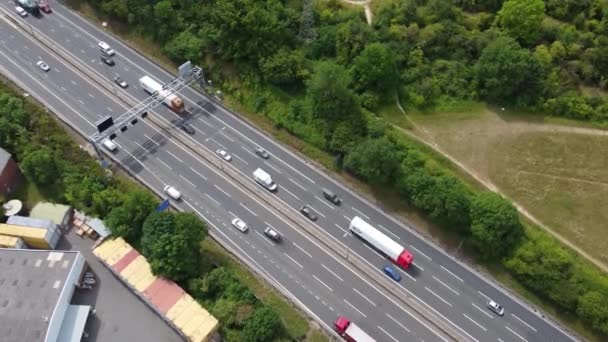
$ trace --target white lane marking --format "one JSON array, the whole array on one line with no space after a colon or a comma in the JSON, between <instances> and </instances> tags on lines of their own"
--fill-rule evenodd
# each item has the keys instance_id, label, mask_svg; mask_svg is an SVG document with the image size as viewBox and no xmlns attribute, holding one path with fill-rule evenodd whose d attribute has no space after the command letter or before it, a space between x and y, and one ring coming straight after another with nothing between
<instances>
[{"instance_id":1,"label":"white lane marking","mask_svg":"<svg viewBox=\"0 0 608 342\"><path fill-rule=\"evenodd\" d=\"M156 158L158 162L162 163L164 166L171 170L173 170L172 168L160 159L158 157Z\"/></svg>"},{"instance_id":2,"label":"white lane marking","mask_svg":"<svg viewBox=\"0 0 608 342\"><path fill-rule=\"evenodd\" d=\"M238 218L234 213L229 210L228 213L235 218Z\"/></svg>"},{"instance_id":3,"label":"white lane marking","mask_svg":"<svg viewBox=\"0 0 608 342\"><path fill-rule=\"evenodd\" d=\"M536 329L517 316L511 313L512 316L521 322L529 328L535 332L538 332L537 329Z\"/></svg>"},{"instance_id":4,"label":"white lane marking","mask_svg":"<svg viewBox=\"0 0 608 342\"><path fill-rule=\"evenodd\" d=\"M286 257L287 255L287 257L301 268L303 268L303 266L290 256L284 252L283 253Z\"/></svg>"},{"instance_id":5,"label":"white lane marking","mask_svg":"<svg viewBox=\"0 0 608 342\"><path fill-rule=\"evenodd\" d=\"M253 215L257 217L258 215L245 206L241 203L239 201L239 205L248 211Z\"/></svg>"},{"instance_id":6,"label":"white lane marking","mask_svg":"<svg viewBox=\"0 0 608 342\"><path fill-rule=\"evenodd\" d=\"M67 91L67 89L65 87L61 86L61 88L63 91Z\"/></svg>"},{"instance_id":7,"label":"white lane marking","mask_svg":"<svg viewBox=\"0 0 608 342\"><path fill-rule=\"evenodd\" d=\"M343 282L344 280L331 270L326 266L323 264L321 264L322 267L326 269L326 270L337 278L341 281Z\"/></svg>"},{"instance_id":8,"label":"white lane marking","mask_svg":"<svg viewBox=\"0 0 608 342\"><path fill-rule=\"evenodd\" d=\"M257 157L257 155L253 152L241 145L240 147L245 151L254 156Z\"/></svg>"},{"instance_id":9,"label":"white lane marking","mask_svg":"<svg viewBox=\"0 0 608 342\"><path fill-rule=\"evenodd\" d=\"M269 163L265 162L264 163L265 165L271 168L277 172L277 173L282 174L282 172L271 165Z\"/></svg>"},{"instance_id":10,"label":"white lane marking","mask_svg":"<svg viewBox=\"0 0 608 342\"><path fill-rule=\"evenodd\" d=\"M75 86L77 86L77 83L73 80L69 81Z\"/></svg>"},{"instance_id":11,"label":"white lane marking","mask_svg":"<svg viewBox=\"0 0 608 342\"><path fill-rule=\"evenodd\" d=\"M214 187L223 193L228 197L231 198L231 195L229 194L218 186L214 184Z\"/></svg>"},{"instance_id":12,"label":"white lane marking","mask_svg":"<svg viewBox=\"0 0 608 342\"><path fill-rule=\"evenodd\" d=\"M224 133L222 132L224 131L220 130L219 133L220 134L230 141L233 142L234 142L234 139L231 138Z\"/></svg>"},{"instance_id":13,"label":"white lane marking","mask_svg":"<svg viewBox=\"0 0 608 342\"><path fill-rule=\"evenodd\" d=\"M348 234L351 233L349 232L337 224L334 224L335 226L343 231Z\"/></svg>"},{"instance_id":14,"label":"white lane marking","mask_svg":"<svg viewBox=\"0 0 608 342\"><path fill-rule=\"evenodd\" d=\"M351 206L352 209L357 212L368 220L370 220L370 217L366 215L362 212L353 206Z\"/></svg>"},{"instance_id":15,"label":"white lane marking","mask_svg":"<svg viewBox=\"0 0 608 342\"><path fill-rule=\"evenodd\" d=\"M391 316L390 314L386 313L386 317L387 316L397 324L407 331L408 333L411 332L410 330L401 323Z\"/></svg>"},{"instance_id":16,"label":"white lane marking","mask_svg":"<svg viewBox=\"0 0 608 342\"><path fill-rule=\"evenodd\" d=\"M467 315L463 313L463 317L464 316L479 327L485 331L487 331L487 329L483 326L477 322Z\"/></svg>"},{"instance_id":17,"label":"white lane marking","mask_svg":"<svg viewBox=\"0 0 608 342\"><path fill-rule=\"evenodd\" d=\"M359 310L349 302L345 299L343 299L344 302L350 306L356 311L364 317L367 317L364 313Z\"/></svg>"},{"instance_id":18,"label":"white lane marking","mask_svg":"<svg viewBox=\"0 0 608 342\"><path fill-rule=\"evenodd\" d=\"M412 266L413 265L423 271L424 271L424 268L419 265L416 263L412 262Z\"/></svg>"},{"instance_id":19,"label":"white lane marking","mask_svg":"<svg viewBox=\"0 0 608 342\"><path fill-rule=\"evenodd\" d=\"M314 274L313 276L316 280L322 284L332 292L334 292L334 290L322 281L317 277Z\"/></svg>"},{"instance_id":20,"label":"white lane marking","mask_svg":"<svg viewBox=\"0 0 608 342\"><path fill-rule=\"evenodd\" d=\"M295 181L291 178L288 177L289 182L290 181L305 191L309 191L307 189Z\"/></svg>"},{"instance_id":21,"label":"white lane marking","mask_svg":"<svg viewBox=\"0 0 608 342\"><path fill-rule=\"evenodd\" d=\"M182 175L180 174L179 176L184 180L190 184L195 188L197 188L197 186Z\"/></svg>"},{"instance_id":22,"label":"white lane marking","mask_svg":"<svg viewBox=\"0 0 608 342\"><path fill-rule=\"evenodd\" d=\"M86 54L86 52L82 49L80 49L80 52L84 54Z\"/></svg>"},{"instance_id":23,"label":"white lane marking","mask_svg":"<svg viewBox=\"0 0 608 342\"><path fill-rule=\"evenodd\" d=\"M511 329L507 326L505 326L505 328L515 335L521 339L526 342L528 342L527 340L517 333Z\"/></svg>"},{"instance_id":24,"label":"white lane marking","mask_svg":"<svg viewBox=\"0 0 608 342\"><path fill-rule=\"evenodd\" d=\"M183 161L174 154L169 151L165 151L169 154L174 158L181 163L183 163Z\"/></svg>"},{"instance_id":25,"label":"white lane marking","mask_svg":"<svg viewBox=\"0 0 608 342\"><path fill-rule=\"evenodd\" d=\"M221 206L220 202L219 202L209 195L210 194L205 193L205 195L219 206Z\"/></svg>"},{"instance_id":26,"label":"white lane marking","mask_svg":"<svg viewBox=\"0 0 608 342\"><path fill-rule=\"evenodd\" d=\"M205 180L207 180L207 178L196 170L194 168L190 167L190 171L191 170L197 174L198 175Z\"/></svg>"},{"instance_id":27,"label":"white lane marking","mask_svg":"<svg viewBox=\"0 0 608 342\"><path fill-rule=\"evenodd\" d=\"M200 121L211 128L215 128L215 127L211 125L201 118L198 118L199 122Z\"/></svg>"},{"instance_id":28,"label":"white lane marking","mask_svg":"<svg viewBox=\"0 0 608 342\"><path fill-rule=\"evenodd\" d=\"M498 338L497 338L499 342L504 342L502 339Z\"/></svg>"},{"instance_id":29,"label":"white lane marking","mask_svg":"<svg viewBox=\"0 0 608 342\"><path fill-rule=\"evenodd\" d=\"M477 292L488 300L490 300L490 297L486 295L480 291L477 291Z\"/></svg>"},{"instance_id":30,"label":"white lane marking","mask_svg":"<svg viewBox=\"0 0 608 342\"><path fill-rule=\"evenodd\" d=\"M257 231L255 231L264 241L272 246L274 246L274 244L268 240L269 239Z\"/></svg>"},{"instance_id":31,"label":"white lane marking","mask_svg":"<svg viewBox=\"0 0 608 342\"><path fill-rule=\"evenodd\" d=\"M88 93L88 96L91 98L95 98L95 96L90 93Z\"/></svg>"},{"instance_id":32,"label":"white lane marking","mask_svg":"<svg viewBox=\"0 0 608 342\"><path fill-rule=\"evenodd\" d=\"M297 244L294 241L293 244L304 253L310 257L311 259L312 257L312 255L310 254L305 250Z\"/></svg>"},{"instance_id":33,"label":"white lane marking","mask_svg":"<svg viewBox=\"0 0 608 342\"><path fill-rule=\"evenodd\" d=\"M84 105L84 102L80 99L78 99L79 102L83 105Z\"/></svg>"},{"instance_id":34,"label":"white lane marking","mask_svg":"<svg viewBox=\"0 0 608 342\"><path fill-rule=\"evenodd\" d=\"M111 112L113 112L113 111L110 107L106 107L107 110Z\"/></svg>"},{"instance_id":35,"label":"white lane marking","mask_svg":"<svg viewBox=\"0 0 608 342\"><path fill-rule=\"evenodd\" d=\"M434 292L427 287L425 285L425 289L443 302L451 307L453 307L453 305Z\"/></svg>"},{"instance_id":36,"label":"white lane marking","mask_svg":"<svg viewBox=\"0 0 608 342\"><path fill-rule=\"evenodd\" d=\"M344 214L343 216L349 223L349 225L352 220L346 216Z\"/></svg>"},{"instance_id":37,"label":"white lane marking","mask_svg":"<svg viewBox=\"0 0 608 342\"><path fill-rule=\"evenodd\" d=\"M301 201L299 197L298 197L294 194L285 188L286 187L281 187L281 189L285 191L298 200Z\"/></svg>"},{"instance_id":38,"label":"white lane marking","mask_svg":"<svg viewBox=\"0 0 608 342\"><path fill-rule=\"evenodd\" d=\"M410 243L410 247L416 251L421 255L425 257L431 261L432 261L432 258L431 258L422 252L412 245Z\"/></svg>"},{"instance_id":39,"label":"white lane marking","mask_svg":"<svg viewBox=\"0 0 608 342\"><path fill-rule=\"evenodd\" d=\"M440 266L441 268L450 274L454 277L461 281L462 282L464 282L462 278L461 280L461 278L457 276L453 273L443 266Z\"/></svg>"},{"instance_id":40,"label":"white lane marking","mask_svg":"<svg viewBox=\"0 0 608 342\"><path fill-rule=\"evenodd\" d=\"M495 318L493 317L495 316L493 316L486 312L487 311L483 309L473 303L471 303L472 305L485 315L491 319Z\"/></svg>"},{"instance_id":41,"label":"white lane marking","mask_svg":"<svg viewBox=\"0 0 608 342\"><path fill-rule=\"evenodd\" d=\"M379 329L389 337L395 341L395 342L399 342L399 340L398 340L391 335L384 329L381 326L377 325L378 330Z\"/></svg>"},{"instance_id":42,"label":"white lane marking","mask_svg":"<svg viewBox=\"0 0 608 342\"><path fill-rule=\"evenodd\" d=\"M433 278L434 279L448 289L457 295L461 295L457 291L453 289L445 283L441 281L441 280L434 276L432 276Z\"/></svg>"},{"instance_id":43,"label":"white lane marking","mask_svg":"<svg viewBox=\"0 0 608 342\"><path fill-rule=\"evenodd\" d=\"M247 165L249 165L246 161L234 153L232 153L232 155Z\"/></svg>"},{"instance_id":44,"label":"white lane marking","mask_svg":"<svg viewBox=\"0 0 608 342\"><path fill-rule=\"evenodd\" d=\"M148 135L144 134L144 137L149 141L153 143L158 146L160 146L160 144L155 141L150 137Z\"/></svg>"},{"instance_id":45,"label":"white lane marking","mask_svg":"<svg viewBox=\"0 0 608 342\"><path fill-rule=\"evenodd\" d=\"M353 286L353 290L358 294L372 305L375 307L377 307L377 305L367 297L360 292L355 288Z\"/></svg>"},{"instance_id":46,"label":"white lane marking","mask_svg":"<svg viewBox=\"0 0 608 342\"><path fill-rule=\"evenodd\" d=\"M311 206L309 205L310 208L319 215L323 217L324 218L326 218L326 216L322 213Z\"/></svg>"},{"instance_id":47,"label":"white lane marking","mask_svg":"<svg viewBox=\"0 0 608 342\"><path fill-rule=\"evenodd\" d=\"M314 197L322 203L332 210L334 210L334 207L333 207L327 203L328 202L315 195Z\"/></svg>"},{"instance_id":48,"label":"white lane marking","mask_svg":"<svg viewBox=\"0 0 608 342\"><path fill-rule=\"evenodd\" d=\"M386 228L381 225L378 224L378 227L382 229L393 236L394 237L399 240L401 240L401 238Z\"/></svg>"},{"instance_id":49,"label":"white lane marking","mask_svg":"<svg viewBox=\"0 0 608 342\"><path fill-rule=\"evenodd\" d=\"M371 248L368 244L364 243L363 246L367 247L369 250L376 254L379 258L383 259L387 259L385 257L378 253L375 249Z\"/></svg>"}]
</instances>

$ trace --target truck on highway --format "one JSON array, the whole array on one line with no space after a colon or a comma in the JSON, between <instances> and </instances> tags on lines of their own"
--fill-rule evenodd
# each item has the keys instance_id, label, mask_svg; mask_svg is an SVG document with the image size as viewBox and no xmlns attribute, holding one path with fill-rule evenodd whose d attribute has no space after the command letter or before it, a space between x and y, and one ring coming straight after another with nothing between
<instances>
[{"instance_id":1,"label":"truck on highway","mask_svg":"<svg viewBox=\"0 0 608 342\"><path fill-rule=\"evenodd\" d=\"M277 184L273 181L271 176L263 170L259 168L254 171L253 176L255 181L270 191L273 192L277 190Z\"/></svg>"},{"instance_id":2,"label":"truck on highway","mask_svg":"<svg viewBox=\"0 0 608 342\"><path fill-rule=\"evenodd\" d=\"M176 113L181 114L184 112L185 109L183 100L175 94L169 94L169 91L165 90L162 85L150 77L146 75L139 79L139 85L147 92L151 95L157 94L157 96L164 99L163 102Z\"/></svg>"},{"instance_id":3,"label":"truck on highway","mask_svg":"<svg viewBox=\"0 0 608 342\"><path fill-rule=\"evenodd\" d=\"M347 318L343 316L339 316L334 324L335 328L339 335L343 337L346 341L351 342L375 342L375 340Z\"/></svg>"},{"instance_id":4,"label":"truck on highway","mask_svg":"<svg viewBox=\"0 0 608 342\"><path fill-rule=\"evenodd\" d=\"M356 215L351 221L349 225L349 228L352 233L364 240L387 256L398 265L405 269L407 269L413 261L413 255L402 246Z\"/></svg>"},{"instance_id":5,"label":"truck on highway","mask_svg":"<svg viewBox=\"0 0 608 342\"><path fill-rule=\"evenodd\" d=\"M36 17L38 17L41 15L39 7L38 1L34 0L15 0L15 4L21 7L31 14Z\"/></svg>"}]
</instances>

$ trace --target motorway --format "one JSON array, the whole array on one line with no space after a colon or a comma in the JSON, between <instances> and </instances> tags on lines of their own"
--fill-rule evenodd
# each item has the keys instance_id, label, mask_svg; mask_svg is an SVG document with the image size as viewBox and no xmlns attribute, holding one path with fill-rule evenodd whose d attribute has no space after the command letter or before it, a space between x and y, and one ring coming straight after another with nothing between
<instances>
[{"instance_id":1,"label":"motorway","mask_svg":"<svg viewBox=\"0 0 608 342\"><path fill-rule=\"evenodd\" d=\"M378 270L377 277L384 277L380 270L388 261L347 232L349 219L357 215L384 231L411 251L415 257L415 266L404 272L400 286L429 309L474 341L569 341L573 339L553 324L490 281L416 234L414 230L381 211L375 206L328 177L320 170L276 143L229 111L215 104L193 89L185 89L181 95L192 110L189 122L197 130L192 138L196 143L212 150L221 147L233 155L232 164L247 177L259 166L270 173L280 186L276 197L295 211L304 204L311 206L320 218L315 224ZM120 148L115 157L128 169L159 190L169 182L184 194L183 209L197 212L213 225L224 238L295 297L310 312L329 325L338 314L348 315L379 341L442 340L441 335L378 289L372 281L358 274L288 222L247 194L215 168L208 166L188 150L173 141L170 135L183 134L176 128L167 133L142 122L117 138ZM127 110L106 93L94 86L12 27L2 22L0 29L2 72L20 80L25 88L85 134L94 133L93 122L105 115L118 116ZM116 74L129 83L128 93L140 101L147 96L137 85L137 78L147 74L163 82L171 81L172 75L60 5L55 5L55 13L39 18L23 18L55 43L67 48L81 62L92 66L106 79ZM117 52L115 67L101 65L96 44L101 40L108 42ZM265 226L272 226L284 235L286 242L278 247L260 234ZM321 187L333 189L344 201L338 208L321 198ZM254 228L246 236L228 226L233 216L238 216ZM490 296L506 308L506 315L500 319L485 308L485 303ZM155 112L170 126L182 119L160 106ZM252 149L258 144L270 152L271 158L265 161L255 155ZM34 65L40 57L53 68L46 75Z\"/></svg>"}]
</instances>

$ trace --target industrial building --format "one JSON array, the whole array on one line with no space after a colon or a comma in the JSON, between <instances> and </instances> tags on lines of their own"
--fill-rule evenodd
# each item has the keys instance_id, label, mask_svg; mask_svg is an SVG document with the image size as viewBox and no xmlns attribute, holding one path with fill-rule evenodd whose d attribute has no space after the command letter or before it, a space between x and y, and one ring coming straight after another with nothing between
<instances>
[{"instance_id":1,"label":"industrial building","mask_svg":"<svg viewBox=\"0 0 608 342\"><path fill-rule=\"evenodd\" d=\"M0 339L4 342L75 342L81 340L86 322L90 311L90 307L70 304L73 295L77 284L85 269L85 260L79 251L58 251L11 249L0 248L0 307Z\"/></svg>"},{"instance_id":2,"label":"industrial building","mask_svg":"<svg viewBox=\"0 0 608 342\"><path fill-rule=\"evenodd\" d=\"M20 173L16 163L12 158L10 153L0 147L0 196L7 196L15 190L18 184L20 177Z\"/></svg>"},{"instance_id":3,"label":"industrial building","mask_svg":"<svg viewBox=\"0 0 608 342\"><path fill-rule=\"evenodd\" d=\"M28 217L14 215L9 217L6 224L0 224L0 234L16 237L19 237L24 240L27 245L32 248L43 249L55 249L61 236L61 231L53 221Z\"/></svg>"}]
</instances>

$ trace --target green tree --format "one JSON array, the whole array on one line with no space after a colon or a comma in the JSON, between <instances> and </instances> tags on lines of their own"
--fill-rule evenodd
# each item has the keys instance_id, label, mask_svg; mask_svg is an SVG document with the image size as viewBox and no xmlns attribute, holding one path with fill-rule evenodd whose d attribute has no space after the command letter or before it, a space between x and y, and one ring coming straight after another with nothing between
<instances>
[{"instance_id":1,"label":"green tree","mask_svg":"<svg viewBox=\"0 0 608 342\"><path fill-rule=\"evenodd\" d=\"M336 51L337 59L340 64L347 65L351 63L356 56L360 54L360 53L371 40L373 35L370 27L359 18L354 18L340 24L336 30Z\"/></svg>"},{"instance_id":2,"label":"green tree","mask_svg":"<svg viewBox=\"0 0 608 342\"><path fill-rule=\"evenodd\" d=\"M248 320L243 329L243 336L247 342L262 342L271 341L280 333L282 326L280 318L271 308L265 306L256 310Z\"/></svg>"},{"instance_id":3,"label":"green tree","mask_svg":"<svg viewBox=\"0 0 608 342\"><path fill-rule=\"evenodd\" d=\"M143 225L141 242L142 252L148 259L153 273L176 281L182 281L198 275L202 257L200 244L206 235L207 231L203 223L193 213L183 213L153 212L145 221Z\"/></svg>"},{"instance_id":4,"label":"green tree","mask_svg":"<svg viewBox=\"0 0 608 342\"><path fill-rule=\"evenodd\" d=\"M353 82L355 88L359 91L370 90L383 94L386 92L390 93L395 87L398 81L396 70L396 64L393 53L386 44L378 43L372 43L367 45L360 55L356 57L352 68Z\"/></svg>"},{"instance_id":5,"label":"green tree","mask_svg":"<svg viewBox=\"0 0 608 342\"><path fill-rule=\"evenodd\" d=\"M203 41L190 30L187 30L180 33L168 41L165 45L163 49L168 56L175 61L180 62L188 60L192 61L194 63L199 62L203 45Z\"/></svg>"},{"instance_id":6,"label":"green tree","mask_svg":"<svg viewBox=\"0 0 608 342\"><path fill-rule=\"evenodd\" d=\"M268 82L279 85L286 85L293 84L298 78L302 72L301 70L303 61L298 51L296 51L285 49L281 49L271 56L267 58L262 58L260 61L260 69L264 77Z\"/></svg>"},{"instance_id":7,"label":"green tree","mask_svg":"<svg viewBox=\"0 0 608 342\"><path fill-rule=\"evenodd\" d=\"M97 174L91 171L88 172L82 169L77 169L71 168L65 172L63 179L63 183L65 187L65 192L64 194L69 204L80 210L89 211L93 204L94 195L106 188L106 180Z\"/></svg>"},{"instance_id":8,"label":"green tree","mask_svg":"<svg viewBox=\"0 0 608 342\"><path fill-rule=\"evenodd\" d=\"M237 312L239 305L236 301L225 299L218 299L214 304L210 312L221 322L223 326L230 328L235 327L237 322Z\"/></svg>"},{"instance_id":9,"label":"green tree","mask_svg":"<svg viewBox=\"0 0 608 342\"><path fill-rule=\"evenodd\" d=\"M128 241L135 244L139 244L142 232L142 226L144 222L157 205L157 201L148 191L142 190L134 190L125 194L123 205L112 208L105 221L107 227L111 230L113 235L123 237Z\"/></svg>"},{"instance_id":10,"label":"green tree","mask_svg":"<svg viewBox=\"0 0 608 342\"><path fill-rule=\"evenodd\" d=\"M367 139L362 141L348 153L344 161L344 168L367 181L377 184L387 184L392 180L400 161L395 144L385 137L377 139Z\"/></svg>"},{"instance_id":11,"label":"green tree","mask_svg":"<svg viewBox=\"0 0 608 342\"><path fill-rule=\"evenodd\" d=\"M497 16L497 24L512 37L516 39L521 43L527 45L533 43L536 39L540 31L541 24L544 18L545 8L543 0L508 0L503 3L502 7Z\"/></svg>"},{"instance_id":12,"label":"green tree","mask_svg":"<svg viewBox=\"0 0 608 342\"><path fill-rule=\"evenodd\" d=\"M484 259L499 259L507 255L520 241L523 235L523 228L518 216L517 210L507 201L497 194L490 192L482 192L473 197L471 204L471 226L470 228L472 241Z\"/></svg>"},{"instance_id":13,"label":"green tree","mask_svg":"<svg viewBox=\"0 0 608 342\"><path fill-rule=\"evenodd\" d=\"M499 37L487 46L483 51L480 58L475 65L476 77L480 94L483 98L496 103L513 103L521 106L532 105L538 101L543 92L542 85L546 76L542 67L529 51L521 48L516 41L508 37Z\"/></svg>"},{"instance_id":14,"label":"green tree","mask_svg":"<svg viewBox=\"0 0 608 342\"><path fill-rule=\"evenodd\" d=\"M101 191L93 193L92 200L92 214L97 216L103 219L111 212L113 208L120 206L123 202L123 193L119 190L113 187L109 187Z\"/></svg>"},{"instance_id":15,"label":"green tree","mask_svg":"<svg viewBox=\"0 0 608 342\"><path fill-rule=\"evenodd\" d=\"M590 291L581 296L580 296L576 312L578 316L587 321L590 322L593 328L604 333L604 334L608 333L608 298L604 295L596 291Z\"/></svg>"},{"instance_id":16,"label":"green tree","mask_svg":"<svg viewBox=\"0 0 608 342\"><path fill-rule=\"evenodd\" d=\"M58 177L60 172L58 163L52 150L42 147L27 153L21 162L21 167L26 177L36 184L39 185L51 185L55 183Z\"/></svg>"}]
</instances>

